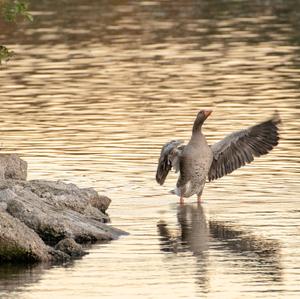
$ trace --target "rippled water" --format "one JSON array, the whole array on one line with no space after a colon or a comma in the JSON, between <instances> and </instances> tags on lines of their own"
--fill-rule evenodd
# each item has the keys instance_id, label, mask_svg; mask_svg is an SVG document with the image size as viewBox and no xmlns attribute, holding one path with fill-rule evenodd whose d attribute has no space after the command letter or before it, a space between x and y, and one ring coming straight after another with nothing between
<instances>
[{"instance_id":1,"label":"rippled water","mask_svg":"<svg viewBox=\"0 0 300 299\"><path fill-rule=\"evenodd\" d=\"M17 53L14 60L0 67L0 89L1 151L19 153L29 162L29 178L64 179L83 187L91 186L111 197L113 201L109 211L113 224L131 234L108 244L93 245L84 258L64 267L49 267L41 266L30 268L0 267L0 294L1 298L167 298L242 298L299 298L300 294L299 139L300 58L299 2L291 0L257 1L95 1L30 1L36 22L13 28L1 23L0 38ZM227 177L206 185L203 206L197 206L194 198L190 198L185 206L179 207L175 196L167 193L176 184L176 175L172 174L163 188L154 181L158 155L162 144L173 138L189 139L194 116L202 107L212 107L215 111L206 123L205 131L210 142L216 141L226 134L268 118L277 108L283 120L281 144L269 155Z\"/></svg>"}]
</instances>

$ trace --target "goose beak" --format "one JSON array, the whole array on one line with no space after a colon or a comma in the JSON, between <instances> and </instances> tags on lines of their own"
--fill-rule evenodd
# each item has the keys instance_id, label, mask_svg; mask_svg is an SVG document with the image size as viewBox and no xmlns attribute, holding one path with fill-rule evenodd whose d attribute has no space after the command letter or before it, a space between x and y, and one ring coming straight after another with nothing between
<instances>
[{"instance_id":1,"label":"goose beak","mask_svg":"<svg viewBox=\"0 0 300 299\"><path fill-rule=\"evenodd\" d=\"M205 119L207 119L210 115L212 112L212 110L204 110Z\"/></svg>"}]
</instances>

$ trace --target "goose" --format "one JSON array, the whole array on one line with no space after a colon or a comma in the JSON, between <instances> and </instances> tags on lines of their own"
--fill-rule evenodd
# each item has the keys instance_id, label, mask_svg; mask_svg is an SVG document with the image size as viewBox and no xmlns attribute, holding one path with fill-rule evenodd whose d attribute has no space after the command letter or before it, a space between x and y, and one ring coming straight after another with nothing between
<instances>
[{"instance_id":1,"label":"goose","mask_svg":"<svg viewBox=\"0 0 300 299\"><path fill-rule=\"evenodd\" d=\"M172 140L168 142L162 147L157 167L156 180L158 184L163 185L170 170L174 169L179 175L176 187L171 193L173 193L180 197L180 204L184 204L184 199L196 194L198 203L201 203L201 197L206 181L210 182L220 178L247 164L252 162L254 158L268 153L278 144L279 138L279 125L281 121L277 110L270 119L245 129L231 133L222 140L212 145L208 145L206 138L202 131L203 124L212 112L212 110L200 110L197 115L193 125L191 138L185 146L183 140Z\"/></svg>"}]
</instances>

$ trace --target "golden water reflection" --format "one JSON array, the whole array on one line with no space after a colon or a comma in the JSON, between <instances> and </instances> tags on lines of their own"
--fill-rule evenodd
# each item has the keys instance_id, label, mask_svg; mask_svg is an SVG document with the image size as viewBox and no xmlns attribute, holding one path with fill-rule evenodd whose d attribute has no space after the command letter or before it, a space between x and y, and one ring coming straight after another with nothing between
<instances>
[{"instance_id":1,"label":"golden water reflection","mask_svg":"<svg viewBox=\"0 0 300 299\"><path fill-rule=\"evenodd\" d=\"M67 1L32 1L31 6L36 22L18 28L0 23L0 37L17 54L12 61L0 67L0 88L1 152L19 152L29 162L29 178L62 179L84 187L91 186L111 197L113 201L109 212L114 225L128 231L130 235L112 243L93 247L88 255L67 268L59 267L33 272L30 281L26 271L1 276L0 296L4 298L48 298L54 294L56 298L118 298L121 292L124 298L195 298L202 295L211 298L239 298L241 294L248 298L283 297L299 297L300 273L298 265L300 261L299 216L299 156L300 40L298 26L299 3L295 1L123 1L73 0L72 5ZM214 111L204 129L211 144L229 133L268 118L277 109L282 117L281 142L272 153L220 180L207 185L204 194L204 210L189 205L178 211L175 197L167 193L176 184L176 175L172 174L163 188L154 182L156 164L161 146L170 139L177 138L188 140L195 115L201 107L211 107ZM234 243L214 236L208 223L213 220L222 223L235 223L243 231L278 245L278 250L268 256L238 252L234 246L240 246L243 239ZM161 240L157 235L158 222Z\"/></svg>"}]
</instances>

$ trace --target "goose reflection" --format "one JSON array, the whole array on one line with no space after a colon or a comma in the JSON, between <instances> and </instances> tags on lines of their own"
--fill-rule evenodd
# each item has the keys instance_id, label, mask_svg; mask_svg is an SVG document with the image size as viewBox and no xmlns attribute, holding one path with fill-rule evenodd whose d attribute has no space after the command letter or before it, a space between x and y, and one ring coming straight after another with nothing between
<instances>
[{"instance_id":1,"label":"goose reflection","mask_svg":"<svg viewBox=\"0 0 300 299\"><path fill-rule=\"evenodd\" d=\"M179 205L177 209L177 218L178 224L177 228L172 230L165 220L160 220L157 225L160 238L161 251L168 253L179 253L188 252L192 253L195 258L197 269L195 275L197 282L201 287L202 291L207 292L209 279L211 274L209 270L209 252L218 251L226 251L231 255L244 256L237 261L242 268L251 270L260 283L274 284L275 282L281 284L282 280L282 269L280 255L280 244L276 241L266 239L249 232L235 224L230 224L226 222L207 219L204 208L199 204L197 205Z\"/></svg>"},{"instance_id":2,"label":"goose reflection","mask_svg":"<svg viewBox=\"0 0 300 299\"><path fill-rule=\"evenodd\" d=\"M161 250L167 252L174 252L174 253L190 251L195 255L203 255L208 249L209 228L207 222L204 211L203 207L199 204L194 206L192 205L178 205L177 216L179 227L179 231L172 233L168 227L167 223L163 220L160 220L157 226L159 233L161 237Z\"/></svg>"},{"instance_id":3,"label":"goose reflection","mask_svg":"<svg viewBox=\"0 0 300 299\"><path fill-rule=\"evenodd\" d=\"M233 254L237 254L246 257L242 265L245 268L250 268L251 270L255 270L261 274L260 279L266 282L270 281L275 282L282 282L282 268L280 254L280 243L275 240L270 240L250 233L236 225L221 221L211 220L209 222L209 228L210 234L213 239L221 241L219 248L221 250L230 250Z\"/></svg>"},{"instance_id":4,"label":"goose reflection","mask_svg":"<svg viewBox=\"0 0 300 299\"><path fill-rule=\"evenodd\" d=\"M201 204L191 205L184 204L186 205L179 205L177 209L177 218L179 226L174 233L165 221L160 220L157 225L160 238L161 250L166 253L185 253L191 252L195 258L196 268L194 275L197 285L201 286L201 291L205 293L209 291L208 257L209 239L209 229L204 210Z\"/></svg>"}]
</instances>

